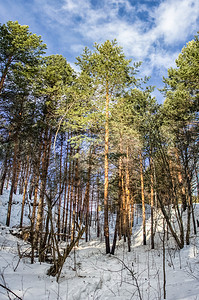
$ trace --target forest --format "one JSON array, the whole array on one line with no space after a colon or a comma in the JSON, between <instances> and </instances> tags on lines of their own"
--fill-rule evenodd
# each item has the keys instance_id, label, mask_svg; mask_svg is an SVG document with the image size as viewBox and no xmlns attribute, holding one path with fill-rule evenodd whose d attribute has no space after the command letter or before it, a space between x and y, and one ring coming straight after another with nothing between
<instances>
[{"instance_id":1,"label":"forest","mask_svg":"<svg viewBox=\"0 0 199 300\"><path fill-rule=\"evenodd\" d=\"M141 211L142 245L147 245L152 249L156 249L157 217L161 212L164 232L168 239L172 239L177 249L182 249L190 244L191 238L196 235L199 222L195 213L195 206L199 199L199 157L198 153L199 145L199 36L188 42L176 59L176 67L168 69L168 78L163 78L164 86L162 90L163 104L158 103L152 93L155 87L147 85L148 78L139 78L139 70L141 63L127 59L122 49L115 40L93 45L92 49L86 48L76 59L77 73L63 56L58 54L45 56L47 46L38 35L31 33L27 25L21 25L16 21L9 21L5 24L0 24L0 157L0 195L9 192L4 223L11 228L12 218L15 208L13 199L16 194L21 195L20 216L17 226L20 237L28 241L30 247L29 256L31 264L37 262L50 262L48 273L59 281L63 266L73 249L83 240L87 243L93 238L99 238L104 244L106 254L114 256L118 242L123 241L130 253L132 249L133 230L137 211ZM146 223L150 215L150 234L146 228ZM28 209L28 218L24 214Z\"/></svg>"}]
</instances>

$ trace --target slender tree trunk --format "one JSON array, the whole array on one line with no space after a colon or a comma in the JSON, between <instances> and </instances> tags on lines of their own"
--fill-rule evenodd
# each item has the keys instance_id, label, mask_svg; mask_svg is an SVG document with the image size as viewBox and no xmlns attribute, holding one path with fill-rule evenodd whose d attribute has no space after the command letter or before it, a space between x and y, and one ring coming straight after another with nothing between
<instances>
[{"instance_id":1,"label":"slender tree trunk","mask_svg":"<svg viewBox=\"0 0 199 300\"><path fill-rule=\"evenodd\" d=\"M106 83L106 114L105 133L105 156L104 169L105 175L104 173L105 178L104 179L104 231L106 250L106 254L110 253L110 249L109 230L109 219L108 215L109 211L108 200L108 186L109 182L108 175L109 166L108 163L109 143L109 91L108 80Z\"/></svg>"},{"instance_id":2,"label":"slender tree trunk","mask_svg":"<svg viewBox=\"0 0 199 300\"><path fill-rule=\"evenodd\" d=\"M8 165L8 172L7 177L6 190L8 189L11 175L11 171L12 165L11 161L9 158Z\"/></svg>"},{"instance_id":3,"label":"slender tree trunk","mask_svg":"<svg viewBox=\"0 0 199 300\"><path fill-rule=\"evenodd\" d=\"M22 206L21 213L20 224L20 228L22 228L23 224L24 209L26 196L27 192L28 181L29 175L29 156L27 156L26 174L25 175L25 182L23 194Z\"/></svg>"},{"instance_id":4,"label":"slender tree trunk","mask_svg":"<svg viewBox=\"0 0 199 300\"><path fill-rule=\"evenodd\" d=\"M131 249L131 242L130 225L130 186L129 169L129 149L127 145L126 160L126 184L125 188L126 200L126 227L128 243L128 250L130 253Z\"/></svg>"},{"instance_id":5,"label":"slender tree trunk","mask_svg":"<svg viewBox=\"0 0 199 300\"><path fill-rule=\"evenodd\" d=\"M84 201L85 204L84 205L86 209L86 221L85 232L86 242L88 242L89 226L89 220L90 204L90 186L91 170L92 166L91 165L91 156L92 156L91 152L91 148L90 147L89 154L88 168L87 177L87 181L85 194Z\"/></svg>"},{"instance_id":6,"label":"slender tree trunk","mask_svg":"<svg viewBox=\"0 0 199 300\"><path fill-rule=\"evenodd\" d=\"M185 211L187 207L187 200L185 188L183 184L182 169L180 160L178 152L176 148L173 150L175 150L175 154L177 162L178 170L178 180L180 188L180 193L182 201L183 207L183 211Z\"/></svg>"},{"instance_id":7,"label":"slender tree trunk","mask_svg":"<svg viewBox=\"0 0 199 300\"><path fill-rule=\"evenodd\" d=\"M42 244L42 231L43 227L42 224L43 220L44 200L45 192L47 177L49 161L50 156L51 140L52 135L51 128L48 133L48 128L46 128L44 136L44 146L42 160L42 169L40 189L40 194L38 207L36 224L35 229L35 242L37 245L38 239L39 237L40 239L40 247Z\"/></svg>"},{"instance_id":8,"label":"slender tree trunk","mask_svg":"<svg viewBox=\"0 0 199 300\"><path fill-rule=\"evenodd\" d=\"M67 142L66 150L65 167L65 175L64 186L65 184L64 193L64 202L63 207L62 224L62 233L64 234L65 232L65 224L66 208L67 191L68 179L68 153L69 149L68 144L68 140ZM64 235L62 237L63 240L66 240ZM69 132L68 134L68 138L69 140Z\"/></svg>"},{"instance_id":9,"label":"slender tree trunk","mask_svg":"<svg viewBox=\"0 0 199 300\"><path fill-rule=\"evenodd\" d=\"M118 194L117 209L117 213L115 227L113 242L111 250L111 254L114 255L116 246L117 238L118 235L120 241L121 239L123 229L122 224L123 223L122 216L123 203L122 194L122 158L120 155L119 161L118 180ZM120 134L120 142L119 146L120 154L122 154L122 139Z\"/></svg>"},{"instance_id":10,"label":"slender tree trunk","mask_svg":"<svg viewBox=\"0 0 199 300\"><path fill-rule=\"evenodd\" d=\"M100 229L99 214L99 206L100 194L99 179L99 173L98 171L97 182L97 216L96 220L97 224L97 235L98 239L100 235Z\"/></svg>"},{"instance_id":11,"label":"slender tree trunk","mask_svg":"<svg viewBox=\"0 0 199 300\"><path fill-rule=\"evenodd\" d=\"M146 221L145 208L145 204L144 187L144 178L143 173L142 156L140 152L140 171L141 187L141 192L142 208L142 217L143 233L143 245L146 245Z\"/></svg>"},{"instance_id":12,"label":"slender tree trunk","mask_svg":"<svg viewBox=\"0 0 199 300\"><path fill-rule=\"evenodd\" d=\"M111 250L111 252L109 252L113 255L114 255L116 246L117 238L119 223L119 219L120 215L119 210L120 210L118 206L117 208L117 212L116 221L114 235L113 242Z\"/></svg>"},{"instance_id":13,"label":"slender tree trunk","mask_svg":"<svg viewBox=\"0 0 199 300\"><path fill-rule=\"evenodd\" d=\"M58 236L58 240L60 240L61 223L61 209L62 195L61 190L62 192L62 154L63 142L63 138L61 138L61 143L60 160L59 177L59 193L58 210L58 219L57 226Z\"/></svg>"},{"instance_id":14,"label":"slender tree trunk","mask_svg":"<svg viewBox=\"0 0 199 300\"><path fill-rule=\"evenodd\" d=\"M66 211L65 221L65 225L64 229L65 228L64 232L66 232L67 236L67 242L68 240L69 234L69 230L67 230L68 223L69 207L69 203L71 190L72 182L72 171L73 173L72 167L72 163L70 159L69 164L69 169L68 174L69 172L68 181L67 194ZM70 156L72 156L72 150L70 145Z\"/></svg>"},{"instance_id":15,"label":"slender tree trunk","mask_svg":"<svg viewBox=\"0 0 199 300\"><path fill-rule=\"evenodd\" d=\"M166 221L171 233L177 244L180 249L182 249L184 246L184 241L183 243L182 239L179 239L177 234L172 226L172 224L171 224L169 216L166 210L162 200L161 200L159 195L157 195L158 200L161 208L161 210Z\"/></svg>"},{"instance_id":16,"label":"slender tree trunk","mask_svg":"<svg viewBox=\"0 0 199 300\"><path fill-rule=\"evenodd\" d=\"M27 165L27 161L26 161L22 163L21 164L21 171L20 173L18 187L19 185L19 194L22 195L23 193L25 180L26 170Z\"/></svg>"},{"instance_id":17,"label":"slender tree trunk","mask_svg":"<svg viewBox=\"0 0 199 300\"><path fill-rule=\"evenodd\" d=\"M16 173L16 177L15 182L14 191L13 191L15 195L17 192L18 183L19 179L19 175L21 170L21 163L19 159L17 159L17 164L16 169L17 169Z\"/></svg>"},{"instance_id":18,"label":"slender tree trunk","mask_svg":"<svg viewBox=\"0 0 199 300\"><path fill-rule=\"evenodd\" d=\"M196 182L197 194L197 200L199 200L199 179L196 165L195 163L195 170L194 168L196 178Z\"/></svg>"},{"instance_id":19,"label":"slender tree trunk","mask_svg":"<svg viewBox=\"0 0 199 300\"><path fill-rule=\"evenodd\" d=\"M77 205L78 191L78 185L79 169L79 161L77 157L75 167L75 178L74 183L75 181L75 187L73 203L72 221L71 236L71 241L74 241L75 237L75 228L76 214L77 210L76 212ZM77 151L78 154L79 150L79 148Z\"/></svg>"},{"instance_id":20,"label":"slender tree trunk","mask_svg":"<svg viewBox=\"0 0 199 300\"><path fill-rule=\"evenodd\" d=\"M0 195L4 194L3 193L3 190L6 177L6 176L8 169L8 148L6 151L6 154L4 162L3 173L1 179Z\"/></svg>"},{"instance_id":21,"label":"slender tree trunk","mask_svg":"<svg viewBox=\"0 0 199 300\"><path fill-rule=\"evenodd\" d=\"M153 168L153 163L152 158L150 158L150 162L151 172L150 176L151 180L151 204L150 202L151 206L151 249L154 249L154 185Z\"/></svg>"},{"instance_id":22,"label":"slender tree trunk","mask_svg":"<svg viewBox=\"0 0 199 300\"><path fill-rule=\"evenodd\" d=\"M119 162L119 169L118 174L119 178L118 183L118 216L119 220L118 221L118 226L117 230L118 232L119 240L121 240L123 228L123 224L122 215L123 215L122 210L122 158L120 155ZM119 143L120 150L120 154L122 154L122 140L120 135L120 145Z\"/></svg>"},{"instance_id":23,"label":"slender tree trunk","mask_svg":"<svg viewBox=\"0 0 199 300\"><path fill-rule=\"evenodd\" d=\"M190 203L188 203L187 214L187 223L186 238L186 244L189 245L190 243L190 224L191 214L191 210Z\"/></svg>"},{"instance_id":24,"label":"slender tree trunk","mask_svg":"<svg viewBox=\"0 0 199 300\"><path fill-rule=\"evenodd\" d=\"M36 213L37 199L38 192L39 180L39 172L37 172L35 176L35 180L34 193L34 198L33 205L32 216L31 220L32 219L33 226L34 226Z\"/></svg>"},{"instance_id":25,"label":"slender tree trunk","mask_svg":"<svg viewBox=\"0 0 199 300\"><path fill-rule=\"evenodd\" d=\"M71 235L72 219L73 202L74 200L74 178L75 162L73 158L72 167L72 171L71 178L72 176L71 183L70 195L69 208L70 209L69 213L70 211L69 216L69 220L68 233L70 237Z\"/></svg>"},{"instance_id":26,"label":"slender tree trunk","mask_svg":"<svg viewBox=\"0 0 199 300\"><path fill-rule=\"evenodd\" d=\"M166 256L165 241L165 218L163 221L163 289L164 299L166 299Z\"/></svg>"},{"instance_id":27,"label":"slender tree trunk","mask_svg":"<svg viewBox=\"0 0 199 300\"><path fill-rule=\"evenodd\" d=\"M14 152L13 163L13 167L12 180L10 192L9 198L8 209L7 213L6 226L10 226L11 209L12 205L12 201L13 195L15 184L17 168L17 163L18 147L18 139L16 136L15 141Z\"/></svg>"},{"instance_id":28,"label":"slender tree trunk","mask_svg":"<svg viewBox=\"0 0 199 300\"><path fill-rule=\"evenodd\" d=\"M194 233L195 235L197 234L195 218L194 214L193 205L192 193L191 184L191 176L189 171L188 162L188 156L187 149L185 149L185 160L184 164L185 174L186 181L188 194L189 203L188 206L188 212L192 213L192 217ZM187 227L186 242L188 245L189 243L189 235L190 229L191 228ZM189 213L188 215L188 219L187 223L189 220ZM188 226L190 226L189 224Z\"/></svg>"},{"instance_id":29,"label":"slender tree trunk","mask_svg":"<svg viewBox=\"0 0 199 300\"><path fill-rule=\"evenodd\" d=\"M134 223L134 197L131 193L131 197L130 204L131 202L130 209L130 235L132 235L132 230Z\"/></svg>"},{"instance_id":30,"label":"slender tree trunk","mask_svg":"<svg viewBox=\"0 0 199 300\"><path fill-rule=\"evenodd\" d=\"M122 234L124 238L124 242L126 242L127 225L126 220L126 199L125 182L124 173L122 169L122 175L121 179L122 187L122 208L121 212L122 218L121 226Z\"/></svg>"}]
</instances>

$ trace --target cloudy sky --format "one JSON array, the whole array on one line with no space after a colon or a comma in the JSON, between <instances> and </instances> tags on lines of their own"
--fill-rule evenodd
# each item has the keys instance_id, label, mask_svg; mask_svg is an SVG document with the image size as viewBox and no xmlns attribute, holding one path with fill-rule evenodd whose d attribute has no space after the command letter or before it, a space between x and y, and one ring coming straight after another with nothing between
<instances>
[{"instance_id":1,"label":"cloudy sky","mask_svg":"<svg viewBox=\"0 0 199 300\"><path fill-rule=\"evenodd\" d=\"M47 55L56 54L62 54L73 67L75 67L75 58L81 54L85 46L92 48L94 42L101 43L107 40L117 39L119 45L123 47L124 52L127 58L132 58L133 61L143 61L139 76L151 76L149 84L156 85L158 89L163 86L162 81L162 77L167 75L167 69L172 66L175 66L175 60L183 47L188 41L192 40L199 29L199 0L80 0L0 0L0 23L5 23L9 20L15 21L16 20L22 25L29 25L31 32L41 35L48 48ZM156 89L155 94L159 102L163 101L161 94Z\"/></svg>"}]
</instances>

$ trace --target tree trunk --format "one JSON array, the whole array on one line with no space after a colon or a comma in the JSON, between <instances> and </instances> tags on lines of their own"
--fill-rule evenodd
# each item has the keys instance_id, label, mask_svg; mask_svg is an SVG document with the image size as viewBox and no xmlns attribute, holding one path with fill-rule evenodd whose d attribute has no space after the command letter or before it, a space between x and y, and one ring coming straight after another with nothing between
<instances>
[{"instance_id":1,"label":"tree trunk","mask_svg":"<svg viewBox=\"0 0 199 300\"><path fill-rule=\"evenodd\" d=\"M21 163L19 159L17 159L17 164L16 169L17 169L16 173L16 177L15 182L14 191L13 191L16 196L18 184L20 171L21 171Z\"/></svg>"},{"instance_id":2,"label":"tree trunk","mask_svg":"<svg viewBox=\"0 0 199 300\"><path fill-rule=\"evenodd\" d=\"M67 240L68 242L69 230L67 230L68 223L69 207L69 203L71 190L72 182L72 171L73 173L72 167L72 163L70 159L69 164L69 168L68 175L69 173L68 180L67 195L66 208L65 223L64 227L64 231L67 235ZM70 156L72 156L72 150L70 145Z\"/></svg>"},{"instance_id":3,"label":"tree trunk","mask_svg":"<svg viewBox=\"0 0 199 300\"><path fill-rule=\"evenodd\" d=\"M69 214L69 222L68 231L68 235L71 236L72 219L72 217L73 204L74 198L74 178L75 162L73 158L72 167L72 171L71 178L72 176L71 185L70 194L69 209L70 209Z\"/></svg>"},{"instance_id":4,"label":"tree trunk","mask_svg":"<svg viewBox=\"0 0 199 300\"><path fill-rule=\"evenodd\" d=\"M99 239L100 233L100 229L99 214L99 206L100 194L99 179L99 173L98 171L97 182L97 211L96 209L97 215L96 221L97 223L97 236Z\"/></svg>"},{"instance_id":5,"label":"tree trunk","mask_svg":"<svg viewBox=\"0 0 199 300\"><path fill-rule=\"evenodd\" d=\"M118 182L118 214L118 226L117 230L118 232L119 240L121 240L123 228L122 211L122 157L120 156L119 160L119 164L118 177L119 175ZM120 142L119 146L120 150L120 154L122 154L122 140L120 135Z\"/></svg>"},{"instance_id":6,"label":"tree trunk","mask_svg":"<svg viewBox=\"0 0 199 300\"><path fill-rule=\"evenodd\" d=\"M3 190L6 177L6 176L8 169L8 148L6 151L6 154L4 162L3 173L1 179L0 195L3 195Z\"/></svg>"},{"instance_id":7,"label":"tree trunk","mask_svg":"<svg viewBox=\"0 0 199 300\"><path fill-rule=\"evenodd\" d=\"M150 176L151 180L151 204L150 202L151 206L151 249L154 249L154 183L153 166L153 162L151 157L150 159L150 166L151 172Z\"/></svg>"},{"instance_id":8,"label":"tree trunk","mask_svg":"<svg viewBox=\"0 0 199 300\"><path fill-rule=\"evenodd\" d=\"M104 234L105 238L106 254L110 253L110 249L109 230L109 219L108 215L109 211L108 200L108 183L109 185L108 172L109 167L108 163L109 143L109 91L108 80L106 83L106 114L105 133L105 154L104 171L105 175L104 173Z\"/></svg>"},{"instance_id":9,"label":"tree trunk","mask_svg":"<svg viewBox=\"0 0 199 300\"><path fill-rule=\"evenodd\" d=\"M64 188L64 202L63 207L62 224L62 238L65 242L66 239L65 238L64 232L65 234L65 224L66 208L67 191L68 179L68 153L69 149L68 145L68 141L67 140L66 153L65 164L65 168L64 175L65 173L64 183L63 183L65 187ZM68 140L69 138L69 132L68 134Z\"/></svg>"},{"instance_id":10,"label":"tree trunk","mask_svg":"<svg viewBox=\"0 0 199 300\"><path fill-rule=\"evenodd\" d=\"M38 242L38 238L40 238L40 245L42 245L42 228L43 228L42 224L43 220L44 200L46 185L47 177L49 162L50 155L51 141L52 133L50 128L49 133L47 126L45 131L44 138L44 146L42 160L41 182L40 187L40 194L38 207L36 224L35 229L35 244L39 243Z\"/></svg>"},{"instance_id":11,"label":"tree trunk","mask_svg":"<svg viewBox=\"0 0 199 300\"><path fill-rule=\"evenodd\" d=\"M20 224L20 228L22 228L23 224L24 208L25 204L25 200L27 192L28 181L29 175L29 156L27 156L26 174L25 175L25 182L23 194L22 206L21 213Z\"/></svg>"},{"instance_id":12,"label":"tree trunk","mask_svg":"<svg viewBox=\"0 0 199 300\"><path fill-rule=\"evenodd\" d=\"M10 226L11 209L12 205L12 201L13 195L15 184L17 168L17 163L18 147L18 139L16 136L15 141L14 152L13 163L12 169L13 167L12 180L11 187L10 191L8 207L6 223L6 226Z\"/></svg>"},{"instance_id":13,"label":"tree trunk","mask_svg":"<svg viewBox=\"0 0 199 300\"><path fill-rule=\"evenodd\" d=\"M126 183L125 187L126 201L126 233L128 241L128 252L132 251L131 250L131 242L130 225L130 187L129 170L129 149L127 145L126 160Z\"/></svg>"},{"instance_id":14,"label":"tree trunk","mask_svg":"<svg viewBox=\"0 0 199 300\"><path fill-rule=\"evenodd\" d=\"M71 240L72 242L75 238L75 229L76 213L77 204L78 194L78 184L79 168L79 162L77 157L75 165L75 181L74 179L75 185L75 189L73 203L72 221L71 236ZM79 150L78 148L77 153L78 155Z\"/></svg>"},{"instance_id":15,"label":"tree trunk","mask_svg":"<svg viewBox=\"0 0 199 300\"><path fill-rule=\"evenodd\" d=\"M89 216L90 200L90 186L91 170L91 149L90 147L89 156L88 168L87 177L87 181L85 195L84 201L86 210L86 217L85 232L86 242L88 242L89 225Z\"/></svg>"},{"instance_id":16,"label":"tree trunk","mask_svg":"<svg viewBox=\"0 0 199 300\"><path fill-rule=\"evenodd\" d=\"M144 187L144 180L143 173L142 156L140 152L140 171L141 187L141 192L142 208L142 217L143 233L143 245L146 245L146 221L145 208L145 204Z\"/></svg>"},{"instance_id":17,"label":"tree trunk","mask_svg":"<svg viewBox=\"0 0 199 300\"><path fill-rule=\"evenodd\" d=\"M180 249L182 249L184 246L184 241L183 243L182 239L179 239L175 231L172 226L172 223L171 225L170 219L167 213L164 205L158 194L157 196L158 200L161 208L161 210L166 221L171 233L177 244Z\"/></svg>"},{"instance_id":18,"label":"tree trunk","mask_svg":"<svg viewBox=\"0 0 199 300\"><path fill-rule=\"evenodd\" d=\"M61 137L61 144L60 159L59 176L59 193L58 210L58 215L57 228L58 236L58 240L60 240L61 224L61 210L62 194L62 159L63 137Z\"/></svg>"}]
</instances>

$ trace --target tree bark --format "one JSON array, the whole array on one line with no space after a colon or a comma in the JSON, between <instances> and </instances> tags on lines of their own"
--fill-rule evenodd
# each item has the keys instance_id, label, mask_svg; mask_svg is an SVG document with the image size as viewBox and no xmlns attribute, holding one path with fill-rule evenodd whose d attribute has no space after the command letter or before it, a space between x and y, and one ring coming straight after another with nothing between
<instances>
[{"instance_id":1,"label":"tree bark","mask_svg":"<svg viewBox=\"0 0 199 300\"><path fill-rule=\"evenodd\" d=\"M61 144L60 159L59 176L59 193L58 210L58 215L57 228L58 236L58 240L60 240L61 224L61 209L62 195L62 191L61 193L62 189L62 153L63 143L63 139L61 136Z\"/></svg>"},{"instance_id":2,"label":"tree bark","mask_svg":"<svg viewBox=\"0 0 199 300\"><path fill-rule=\"evenodd\" d=\"M109 143L109 91L108 80L106 83L106 113L105 132L105 153L104 172L105 172L104 177L105 177L104 180L104 234L105 238L106 254L110 253L110 249L109 230L109 219L108 214L109 210L108 203L108 187L109 183L108 174L109 167L108 163Z\"/></svg>"},{"instance_id":3,"label":"tree bark","mask_svg":"<svg viewBox=\"0 0 199 300\"><path fill-rule=\"evenodd\" d=\"M15 141L14 151L13 164L13 169L12 180L10 192L9 198L8 209L7 213L6 226L10 226L11 209L12 205L13 192L14 192L16 176L17 168L17 163L18 147L18 139L16 136Z\"/></svg>"},{"instance_id":4,"label":"tree bark","mask_svg":"<svg viewBox=\"0 0 199 300\"><path fill-rule=\"evenodd\" d=\"M52 134L51 129L49 131L47 126L45 131L44 138L44 146L42 160L41 182L40 187L40 194L38 207L36 224L35 229L35 244L39 243L38 242L38 238L40 237L40 245L42 245L42 223L43 219L44 201L45 191L47 178L49 162L50 155L51 141Z\"/></svg>"},{"instance_id":5,"label":"tree bark","mask_svg":"<svg viewBox=\"0 0 199 300\"><path fill-rule=\"evenodd\" d=\"M150 159L150 166L151 172L150 176L151 180L151 202L150 200L151 208L151 249L154 249L154 182L153 165L153 161L151 157Z\"/></svg>"},{"instance_id":6,"label":"tree bark","mask_svg":"<svg viewBox=\"0 0 199 300\"><path fill-rule=\"evenodd\" d=\"M86 210L86 219L85 232L86 242L88 242L89 225L89 216L90 200L90 186L91 170L92 166L91 165L91 158L92 154L91 153L91 148L89 151L88 171L87 174L87 181L85 195L84 201Z\"/></svg>"},{"instance_id":7,"label":"tree bark","mask_svg":"<svg viewBox=\"0 0 199 300\"><path fill-rule=\"evenodd\" d=\"M6 151L6 154L4 162L3 173L1 179L0 195L4 194L3 193L3 190L6 177L6 176L8 169L8 148Z\"/></svg>"},{"instance_id":8,"label":"tree bark","mask_svg":"<svg viewBox=\"0 0 199 300\"><path fill-rule=\"evenodd\" d=\"M27 192L28 181L29 175L29 156L27 156L27 163L26 168L25 181L23 195L22 206L21 213L20 224L20 228L22 228L23 224L24 208L25 204L25 200Z\"/></svg>"},{"instance_id":9,"label":"tree bark","mask_svg":"<svg viewBox=\"0 0 199 300\"><path fill-rule=\"evenodd\" d=\"M142 217L143 233L143 245L146 245L146 219L145 208L145 204L144 187L144 178L143 173L142 156L140 152L140 171L141 187L141 192L142 208Z\"/></svg>"}]
</instances>

